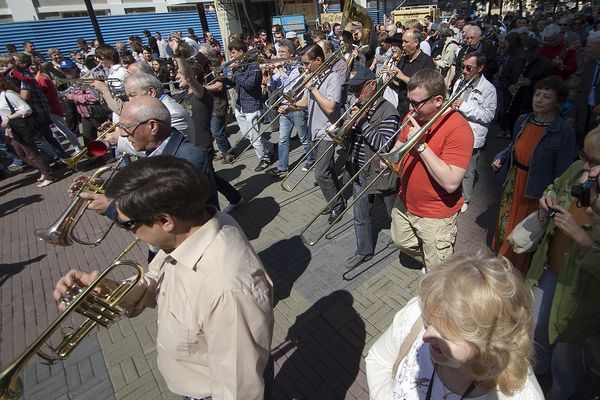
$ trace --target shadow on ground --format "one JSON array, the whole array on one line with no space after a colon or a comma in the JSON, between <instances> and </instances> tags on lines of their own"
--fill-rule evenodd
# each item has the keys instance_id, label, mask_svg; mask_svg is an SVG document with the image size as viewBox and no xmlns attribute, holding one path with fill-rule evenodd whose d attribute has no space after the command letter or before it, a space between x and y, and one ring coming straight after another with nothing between
<instances>
[{"instance_id":1,"label":"shadow on ground","mask_svg":"<svg viewBox=\"0 0 600 400\"><path fill-rule=\"evenodd\" d=\"M366 336L364 323L353 306L353 298L348 291L338 290L322 298L304 313L298 316L294 324L289 330L285 341L273 351L273 357L276 363L276 374L273 393L275 399L343 399L359 372L361 358Z\"/></svg>"}]
</instances>

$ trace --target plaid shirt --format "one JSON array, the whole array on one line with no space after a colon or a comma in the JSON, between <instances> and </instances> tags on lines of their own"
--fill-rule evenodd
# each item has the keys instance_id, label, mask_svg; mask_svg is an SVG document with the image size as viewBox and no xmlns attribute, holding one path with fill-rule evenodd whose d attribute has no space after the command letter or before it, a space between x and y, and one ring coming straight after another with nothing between
<instances>
[{"instance_id":1,"label":"plaid shirt","mask_svg":"<svg viewBox=\"0 0 600 400\"><path fill-rule=\"evenodd\" d=\"M236 107L243 113L252 113L263 109L262 90L261 86L262 80L262 75L259 68L258 63L252 62L237 69L231 78L228 78L224 81L233 87L234 85L237 93Z\"/></svg>"},{"instance_id":2,"label":"plaid shirt","mask_svg":"<svg viewBox=\"0 0 600 400\"><path fill-rule=\"evenodd\" d=\"M19 81L21 91L22 90L28 90L30 93L28 103L36 113L41 113L49 118L50 112L50 106L41 89L34 78L25 72L21 72L13 69L10 73L10 77Z\"/></svg>"}]
</instances>

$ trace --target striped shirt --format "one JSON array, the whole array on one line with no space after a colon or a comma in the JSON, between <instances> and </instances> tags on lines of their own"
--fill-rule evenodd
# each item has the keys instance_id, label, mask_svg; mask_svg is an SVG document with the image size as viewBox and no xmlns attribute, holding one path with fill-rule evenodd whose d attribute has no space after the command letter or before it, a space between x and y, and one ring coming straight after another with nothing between
<instances>
[{"instance_id":1,"label":"striped shirt","mask_svg":"<svg viewBox=\"0 0 600 400\"><path fill-rule=\"evenodd\" d=\"M377 125L377 121L370 121L378 107L381 103L382 99L380 99L367 113L366 117L364 118L360 127L360 134L353 135L353 162L359 168L363 166L367 160L365 156L365 145L368 145L374 153L379 150L396 132L399 126L400 118L397 114L388 116ZM387 146L386 151L390 151L394 144L394 141L390 141Z\"/></svg>"}]
</instances>

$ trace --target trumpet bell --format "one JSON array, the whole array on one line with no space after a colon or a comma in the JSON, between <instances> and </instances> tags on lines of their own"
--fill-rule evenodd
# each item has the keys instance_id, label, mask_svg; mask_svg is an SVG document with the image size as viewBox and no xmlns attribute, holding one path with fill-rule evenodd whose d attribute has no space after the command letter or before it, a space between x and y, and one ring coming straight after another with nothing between
<instances>
[{"instance_id":1,"label":"trumpet bell","mask_svg":"<svg viewBox=\"0 0 600 400\"><path fill-rule=\"evenodd\" d=\"M188 60L195 58L198 54L200 50L200 44L194 40L188 37L181 39L180 44L180 52L182 57ZM174 55L170 46L166 46L166 51L167 55L172 58L178 58Z\"/></svg>"},{"instance_id":2,"label":"trumpet bell","mask_svg":"<svg viewBox=\"0 0 600 400\"><path fill-rule=\"evenodd\" d=\"M94 141L90 141L86 147L90 154L97 157L99 156L103 156L109 152L111 146L109 142L105 140L92 140Z\"/></svg>"}]
</instances>

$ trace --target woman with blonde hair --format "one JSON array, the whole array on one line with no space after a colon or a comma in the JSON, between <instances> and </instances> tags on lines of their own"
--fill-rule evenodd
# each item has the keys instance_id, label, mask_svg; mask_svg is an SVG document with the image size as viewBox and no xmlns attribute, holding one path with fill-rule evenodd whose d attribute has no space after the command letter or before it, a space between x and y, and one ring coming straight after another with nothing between
<instances>
[{"instance_id":1,"label":"woman with blonde hair","mask_svg":"<svg viewBox=\"0 0 600 400\"><path fill-rule=\"evenodd\" d=\"M396 315L392 324L371 348L366 359L367 377L371 399L461 399L466 398L489 399L542 399L543 395L531 370L530 359L532 350L531 329L532 293L523 279L506 258L490 256L488 251L482 250L473 255L456 254L446 259L423 278L418 289L418 297L413 299Z\"/></svg>"}]
</instances>

